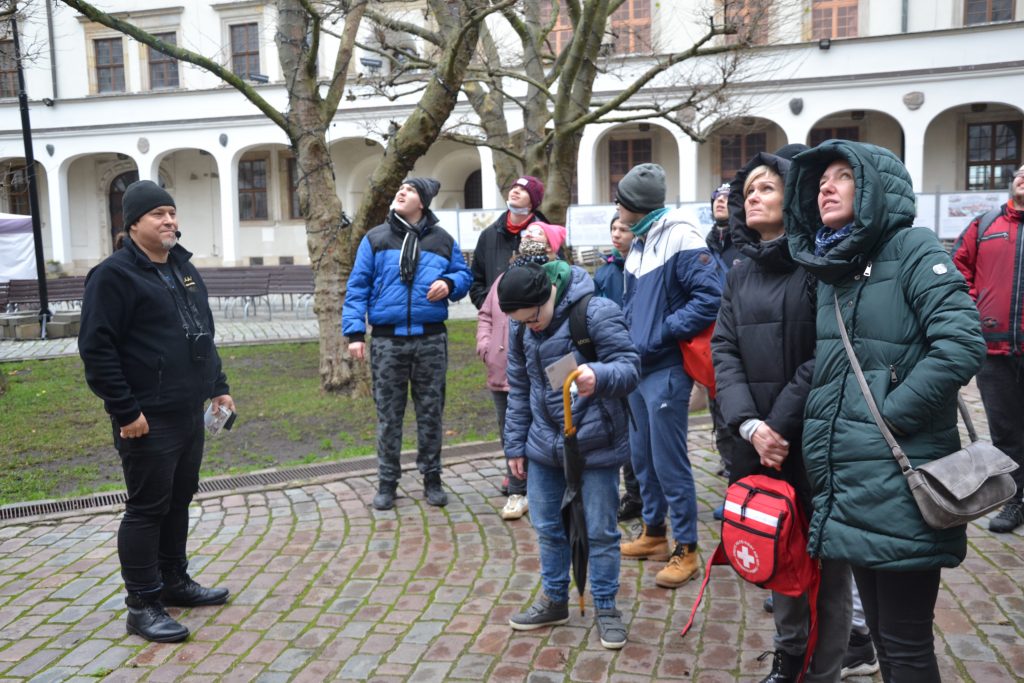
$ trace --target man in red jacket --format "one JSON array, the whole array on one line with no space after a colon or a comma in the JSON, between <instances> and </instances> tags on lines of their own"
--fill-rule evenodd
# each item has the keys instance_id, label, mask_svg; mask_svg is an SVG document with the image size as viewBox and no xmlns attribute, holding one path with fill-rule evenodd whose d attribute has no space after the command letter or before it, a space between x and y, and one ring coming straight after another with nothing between
<instances>
[{"instance_id":1,"label":"man in red jacket","mask_svg":"<svg viewBox=\"0 0 1024 683\"><path fill-rule=\"evenodd\" d=\"M1021 499L1024 486L1024 422L1020 418L1020 410L1024 402L1024 232L1024 165L1015 172L1010 188L1010 197L997 216L986 214L975 218L960 237L954 248L954 263L967 280L971 295L978 307L982 329L988 348L987 360L976 377L994 444L1020 465L1013 475L1017 485L1016 495L990 522L989 531L1007 533L1024 524L1024 504Z\"/></svg>"}]
</instances>

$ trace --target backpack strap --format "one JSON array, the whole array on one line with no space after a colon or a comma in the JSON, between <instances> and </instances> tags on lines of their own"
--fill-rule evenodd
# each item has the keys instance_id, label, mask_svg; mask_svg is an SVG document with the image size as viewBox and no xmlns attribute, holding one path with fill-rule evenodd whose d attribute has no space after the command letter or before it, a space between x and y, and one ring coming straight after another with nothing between
<instances>
[{"instance_id":1,"label":"backpack strap","mask_svg":"<svg viewBox=\"0 0 1024 683\"><path fill-rule=\"evenodd\" d=\"M589 303L593 295L586 294L575 302L570 308L569 317L569 328L573 343L588 362L596 362L598 358L597 352L589 333L586 317Z\"/></svg>"},{"instance_id":2,"label":"backpack strap","mask_svg":"<svg viewBox=\"0 0 1024 683\"><path fill-rule=\"evenodd\" d=\"M976 249L979 245L985 232L1003 213L1003 207L999 206L984 213L977 217L978 225L976 239Z\"/></svg>"},{"instance_id":3,"label":"backpack strap","mask_svg":"<svg viewBox=\"0 0 1024 683\"><path fill-rule=\"evenodd\" d=\"M728 564L724 548L720 542L715 550L708 559L705 570L704 578L699 590L688 621L681 631L681 636L685 637L692 626L695 618L696 613L702 600L703 595L710 578L712 567L717 564Z\"/></svg>"}]
</instances>

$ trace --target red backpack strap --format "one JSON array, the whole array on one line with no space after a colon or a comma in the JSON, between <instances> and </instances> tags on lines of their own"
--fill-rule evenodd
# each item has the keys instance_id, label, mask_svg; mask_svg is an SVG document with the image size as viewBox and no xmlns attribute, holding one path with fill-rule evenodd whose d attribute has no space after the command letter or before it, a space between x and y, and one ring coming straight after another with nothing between
<instances>
[{"instance_id":1,"label":"red backpack strap","mask_svg":"<svg viewBox=\"0 0 1024 683\"><path fill-rule=\"evenodd\" d=\"M815 564L815 569L813 573L811 583L808 588L807 595L810 618L806 651L802 669L797 681L801 683L804 679L807 673L815 652L818 636L818 601L821 578L821 564L819 559Z\"/></svg>"},{"instance_id":2,"label":"red backpack strap","mask_svg":"<svg viewBox=\"0 0 1024 683\"><path fill-rule=\"evenodd\" d=\"M681 631L681 636L685 636L692 626L697 611L701 602L705 590L710 578L712 566L718 564L729 564L723 547L720 543L708 559L705 570L705 575L697 596L688 621Z\"/></svg>"}]
</instances>

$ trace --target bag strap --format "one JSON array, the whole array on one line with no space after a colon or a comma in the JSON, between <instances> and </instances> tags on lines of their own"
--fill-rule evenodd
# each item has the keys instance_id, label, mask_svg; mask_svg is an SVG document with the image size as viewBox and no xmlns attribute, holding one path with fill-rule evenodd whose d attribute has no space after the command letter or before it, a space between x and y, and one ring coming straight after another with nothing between
<instances>
[{"instance_id":1,"label":"bag strap","mask_svg":"<svg viewBox=\"0 0 1024 683\"><path fill-rule=\"evenodd\" d=\"M977 442L979 439L970 414L961 394L958 392L957 398L958 402L958 408L961 416L965 424L971 443Z\"/></svg>"},{"instance_id":2,"label":"bag strap","mask_svg":"<svg viewBox=\"0 0 1024 683\"><path fill-rule=\"evenodd\" d=\"M575 302L570 308L569 315L569 328L573 343L588 362L595 362L599 359L587 326L587 310L592 294L586 294Z\"/></svg>"},{"instance_id":3,"label":"bag strap","mask_svg":"<svg viewBox=\"0 0 1024 683\"><path fill-rule=\"evenodd\" d=\"M833 290L834 311L844 347L862 393L866 401L869 410L875 422L890 448L894 457L898 463L904 476L908 476L914 470L905 454L881 416L867 383L860 365L851 345L841 312L837 294Z\"/></svg>"},{"instance_id":4,"label":"bag strap","mask_svg":"<svg viewBox=\"0 0 1024 683\"><path fill-rule=\"evenodd\" d=\"M696 613L701 603L703 595L710 579L712 567L717 564L728 564L728 560L723 546L720 542L715 550L711 555L707 561L703 581L699 590L688 621L682 629L680 633L681 637L685 637L692 626L695 618Z\"/></svg>"}]
</instances>

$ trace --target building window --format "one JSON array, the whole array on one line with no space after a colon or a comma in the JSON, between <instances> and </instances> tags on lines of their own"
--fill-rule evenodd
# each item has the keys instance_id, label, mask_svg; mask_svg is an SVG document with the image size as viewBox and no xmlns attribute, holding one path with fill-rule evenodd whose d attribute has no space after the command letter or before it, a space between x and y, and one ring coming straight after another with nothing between
<instances>
[{"instance_id":1,"label":"building window","mask_svg":"<svg viewBox=\"0 0 1024 683\"><path fill-rule=\"evenodd\" d=\"M1013 21L1013 0L965 0L965 17L964 22L967 26L996 22Z\"/></svg>"},{"instance_id":2,"label":"building window","mask_svg":"<svg viewBox=\"0 0 1024 683\"><path fill-rule=\"evenodd\" d=\"M768 25L770 21L772 0L724 0L723 5L725 22L726 26L735 26L736 32L725 36L726 44L735 44L764 45L768 43L769 34Z\"/></svg>"},{"instance_id":3,"label":"building window","mask_svg":"<svg viewBox=\"0 0 1024 683\"><path fill-rule=\"evenodd\" d=\"M178 60L150 47L148 47L149 76L151 89L175 88L179 86L178 67ZM169 45L176 45L176 33L159 33L154 36Z\"/></svg>"},{"instance_id":4,"label":"building window","mask_svg":"<svg viewBox=\"0 0 1024 683\"><path fill-rule=\"evenodd\" d=\"M854 37L858 36L858 0L813 0L811 8L812 39Z\"/></svg>"},{"instance_id":5,"label":"building window","mask_svg":"<svg viewBox=\"0 0 1024 683\"><path fill-rule=\"evenodd\" d=\"M610 197L614 198L617 193L618 182L627 174L630 169L639 164L652 162L653 141L649 138L642 139L622 139L609 141L609 169Z\"/></svg>"},{"instance_id":6,"label":"building window","mask_svg":"<svg viewBox=\"0 0 1024 683\"><path fill-rule=\"evenodd\" d=\"M257 159L244 159L239 162L238 175L238 188L239 218L244 221L259 220L264 220L268 219L267 182L267 171L268 161L265 157Z\"/></svg>"},{"instance_id":7,"label":"building window","mask_svg":"<svg viewBox=\"0 0 1024 683\"><path fill-rule=\"evenodd\" d=\"M299 179L299 171L296 158L290 157L287 162L289 189L289 217L292 219L302 219L302 214L298 195Z\"/></svg>"},{"instance_id":8,"label":"building window","mask_svg":"<svg viewBox=\"0 0 1024 683\"><path fill-rule=\"evenodd\" d=\"M13 40L0 40L0 98L10 98L18 96L17 62L15 53Z\"/></svg>"},{"instance_id":9,"label":"building window","mask_svg":"<svg viewBox=\"0 0 1024 683\"><path fill-rule=\"evenodd\" d=\"M95 62L97 89L98 93L113 92L125 92L125 82L124 63L122 47L122 39L118 38L98 39L94 40Z\"/></svg>"},{"instance_id":10,"label":"building window","mask_svg":"<svg viewBox=\"0 0 1024 683\"><path fill-rule=\"evenodd\" d=\"M722 135L720 140L721 182L730 182L739 170L756 154L767 151L767 135L764 131L759 133Z\"/></svg>"},{"instance_id":11,"label":"building window","mask_svg":"<svg viewBox=\"0 0 1024 683\"><path fill-rule=\"evenodd\" d=\"M989 190L1004 189L1008 187L1016 170L1021 164L1021 121L967 124L967 163L966 190Z\"/></svg>"},{"instance_id":12,"label":"building window","mask_svg":"<svg viewBox=\"0 0 1024 683\"><path fill-rule=\"evenodd\" d=\"M649 53L651 49L651 15L650 10L651 0L627 0L610 16L610 25L614 38L614 52L618 54L628 54Z\"/></svg>"},{"instance_id":13,"label":"building window","mask_svg":"<svg viewBox=\"0 0 1024 683\"><path fill-rule=\"evenodd\" d=\"M574 27L569 16L567 7L563 4L559 6L559 13L556 20L547 37L546 43L554 55L560 54L569 44L573 36ZM542 26L547 27L552 21L552 3L541 3L541 9L540 18Z\"/></svg>"},{"instance_id":14,"label":"building window","mask_svg":"<svg viewBox=\"0 0 1024 683\"><path fill-rule=\"evenodd\" d=\"M260 74L260 68L258 26L257 22L230 26L230 39L232 72L243 78L248 78L254 74Z\"/></svg>"},{"instance_id":15,"label":"building window","mask_svg":"<svg viewBox=\"0 0 1024 683\"><path fill-rule=\"evenodd\" d=\"M9 213L23 215L30 215L29 189L26 166L13 166L8 169L4 185L7 189L7 209Z\"/></svg>"},{"instance_id":16,"label":"building window","mask_svg":"<svg viewBox=\"0 0 1024 683\"><path fill-rule=\"evenodd\" d=\"M827 140L834 139L839 139L859 142L859 128L855 126L850 127L839 127L817 128L812 129L809 135L809 146L814 147Z\"/></svg>"}]
</instances>

